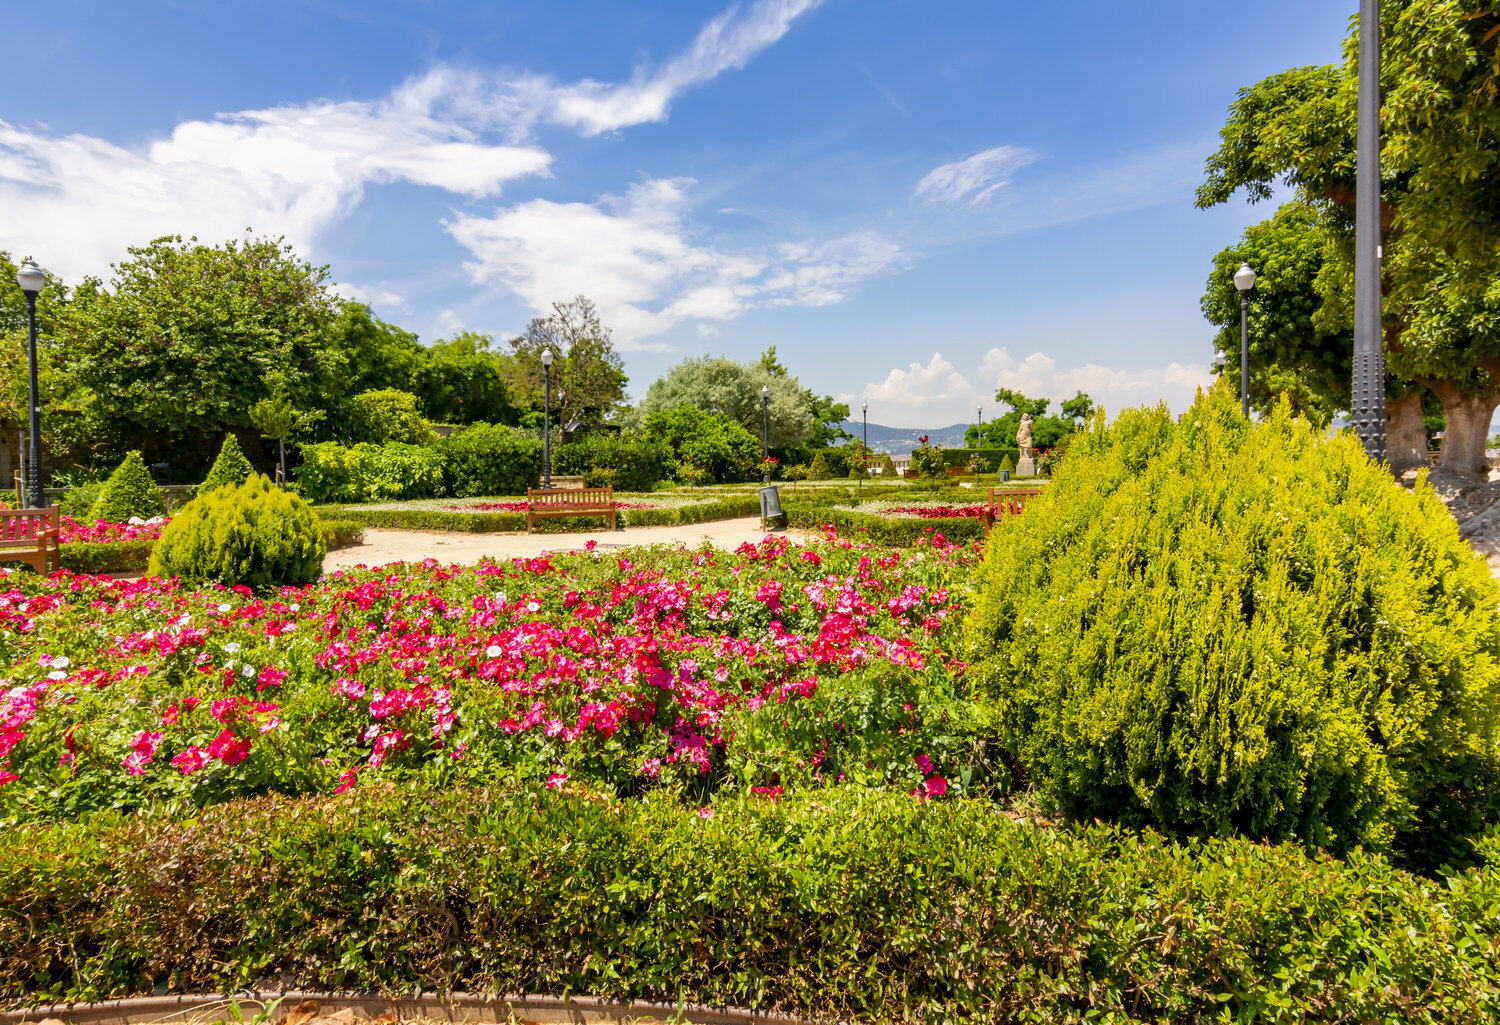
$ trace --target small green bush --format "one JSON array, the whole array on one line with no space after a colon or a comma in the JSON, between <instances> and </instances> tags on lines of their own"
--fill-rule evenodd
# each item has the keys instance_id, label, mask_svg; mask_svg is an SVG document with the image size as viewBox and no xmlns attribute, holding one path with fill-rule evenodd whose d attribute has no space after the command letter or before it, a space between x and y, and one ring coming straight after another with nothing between
<instances>
[{"instance_id":1,"label":"small green bush","mask_svg":"<svg viewBox=\"0 0 1500 1025\"><path fill-rule=\"evenodd\" d=\"M165 506L159 489L152 479L139 451L131 451L103 485L89 513L89 519L123 524L131 517L147 518L164 514Z\"/></svg>"},{"instance_id":2,"label":"small green bush","mask_svg":"<svg viewBox=\"0 0 1500 1025\"><path fill-rule=\"evenodd\" d=\"M303 500L279 490L264 475L254 475L241 485L226 485L194 500L181 511L163 531L153 551L148 572L156 576L176 576L192 584L220 583L226 586L243 585L262 591L286 585L302 585L318 579L326 549L317 519Z\"/></svg>"},{"instance_id":3,"label":"small green bush","mask_svg":"<svg viewBox=\"0 0 1500 1025\"><path fill-rule=\"evenodd\" d=\"M123 573L143 572L147 569L155 541L148 539L102 543L88 542L72 542L60 546L60 560L63 568L72 572L86 574Z\"/></svg>"},{"instance_id":4,"label":"small green bush","mask_svg":"<svg viewBox=\"0 0 1500 1025\"><path fill-rule=\"evenodd\" d=\"M834 479L834 474L831 462L826 452L819 451L814 458L808 470L807 479L819 481Z\"/></svg>"},{"instance_id":5,"label":"small green bush","mask_svg":"<svg viewBox=\"0 0 1500 1025\"><path fill-rule=\"evenodd\" d=\"M61 514L81 522L86 521L91 522L91 512L104 486L102 482L79 484L71 488L66 492L59 503Z\"/></svg>"},{"instance_id":6,"label":"small green bush","mask_svg":"<svg viewBox=\"0 0 1500 1025\"><path fill-rule=\"evenodd\" d=\"M896 479L898 475L896 466L892 457L889 453L880 453L874 458L881 471L880 476L885 480L891 480Z\"/></svg>"},{"instance_id":7,"label":"small green bush","mask_svg":"<svg viewBox=\"0 0 1500 1025\"><path fill-rule=\"evenodd\" d=\"M362 392L348 400L342 425L342 433L351 443L380 445L390 442L410 444L428 444L435 438L430 424L419 412L419 399L409 392L389 388Z\"/></svg>"},{"instance_id":8,"label":"small green bush","mask_svg":"<svg viewBox=\"0 0 1500 1025\"><path fill-rule=\"evenodd\" d=\"M297 490L307 500L315 503L395 501L440 496L444 489L444 455L437 447L393 442L385 445L362 444L347 448L332 441L302 446L303 465L297 469Z\"/></svg>"},{"instance_id":9,"label":"small green bush","mask_svg":"<svg viewBox=\"0 0 1500 1025\"><path fill-rule=\"evenodd\" d=\"M227 484L239 485L253 473L253 468L243 453L234 434L226 433L218 456L197 493L202 495Z\"/></svg>"},{"instance_id":10,"label":"small green bush","mask_svg":"<svg viewBox=\"0 0 1500 1025\"><path fill-rule=\"evenodd\" d=\"M978 600L966 629L973 684L1000 711L1000 737L1049 800L1077 819L1109 818L1181 836L1233 834L1299 842L1343 853L1354 847L1413 850L1484 817L1470 807L1487 792L1461 784L1474 757L1493 762L1500 707L1500 592L1482 560L1460 539L1454 521L1429 488L1406 491L1366 458L1353 434L1328 437L1282 408L1261 423L1247 423L1227 387L1201 397L1178 425L1166 407L1127 411L1107 430L1099 413L1093 431L1075 438L1048 491L996 538L974 582Z\"/></svg>"},{"instance_id":11,"label":"small green bush","mask_svg":"<svg viewBox=\"0 0 1500 1025\"><path fill-rule=\"evenodd\" d=\"M1006 453L1001 460L997 468L1001 472L1014 472L1015 465L1011 458L1010 454Z\"/></svg>"},{"instance_id":12,"label":"small green bush","mask_svg":"<svg viewBox=\"0 0 1500 1025\"><path fill-rule=\"evenodd\" d=\"M524 495L529 488L537 487L542 467L543 448L540 442L522 437L506 426L478 423L447 438L441 445L444 480L449 493L461 497Z\"/></svg>"},{"instance_id":13,"label":"small green bush","mask_svg":"<svg viewBox=\"0 0 1500 1025\"><path fill-rule=\"evenodd\" d=\"M945 458L943 450L935 448L922 447L912 451L911 465L921 477L929 479L946 479L949 464ZM953 465L963 465L957 462Z\"/></svg>"}]
</instances>

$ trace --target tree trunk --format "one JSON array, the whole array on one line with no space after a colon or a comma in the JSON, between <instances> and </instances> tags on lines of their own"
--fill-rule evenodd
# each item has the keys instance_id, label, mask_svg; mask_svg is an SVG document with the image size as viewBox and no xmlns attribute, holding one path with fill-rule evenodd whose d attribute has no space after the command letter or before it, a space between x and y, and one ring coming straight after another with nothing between
<instances>
[{"instance_id":1,"label":"tree trunk","mask_svg":"<svg viewBox=\"0 0 1500 1025\"><path fill-rule=\"evenodd\" d=\"M1386 402L1388 462L1392 472L1398 476L1408 469L1428 466L1426 431L1423 421L1422 407L1423 391L1416 387L1402 399Z\"/></svg>"},{"instance_id":2,"label":"tree trunk","mask_svg":"<svg viewBox=\"0 0 1500 1025\"><path fill-rule=\"evenodd\" d=\"M1418 381L1433 391L1444 407L1446 422L1439 465L1447 470L1486 480L1489 470L1489 461L1485 454L1491 419L1500 400L1500 393L1492 392L1475 395L1466 395L1448 381L1436 379Z\"/></svg>"}]
</instances>

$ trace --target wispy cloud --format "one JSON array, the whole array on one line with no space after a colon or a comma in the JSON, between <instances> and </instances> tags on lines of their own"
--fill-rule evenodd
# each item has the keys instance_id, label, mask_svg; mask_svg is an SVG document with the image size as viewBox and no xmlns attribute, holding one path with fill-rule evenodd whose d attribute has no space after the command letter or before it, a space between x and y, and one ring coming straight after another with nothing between
<instances>
[{"instance_id":1,"label":"wispy cloud","mask_svg":"<svg viewBox=\"0 0 1500 1025\"><path fill-rule=\"evenodd\" d=\"M915 190L916 197L932 204L965 204L976 207L992 197L996 191L1010 184L1013 171L1041 159L1039 152L1022 146L996 146L963 159L936 167L921 179Z\"/></svg>"},{"instance_id":2,"label":"wispy cloud","mask_svg":"<svg viewBox=\"0 0 1500 1025\"><path fill-rule=\"evenodd\" d=\"M757 306L817 306L843 301L851 287L897 262L901 252L894 244L866 232L812 244L789 243L736 252L697 242L698 228L688 219L692 178L648 179L631 186L623 196L606 196L595 203L558 203L539 199L501 209L488 216L457 214L446 228L474 257L466 266L475 282L498 284L518 294L531 308L544 312L556 298L582 292L593 299L624 349L660 348L646 340L684 321L712 322L732 319Z\"/></svg>"},{"instance_id":3,"label":"wispy cloud","mask_svg":"<svg viewBox=\"0 0 1500 1025\"><path fill-rule=\"evenodd\" d=\"M689 47L657 68L642 65L625 83L563 82L525 72L504 74L437 65L378 100L294 103L181 122L164 138L134 147L83 134L63 135L0 120L0 248L37 251L36 240L47 238L46 266L68 278L102 273L132 245L169 232L217 241L240 235L247 227L283 236L305 254L328 225L350 213L371 183L406 182L472 198L495 197L507 181L550 173L551 155L532 139L538 123L556 124L592 134L665 119L675 97L745 63L784 36L794 20L821 0L761 0L746 7L732 6L705 24Z\"/></svg>"}]
</instances>

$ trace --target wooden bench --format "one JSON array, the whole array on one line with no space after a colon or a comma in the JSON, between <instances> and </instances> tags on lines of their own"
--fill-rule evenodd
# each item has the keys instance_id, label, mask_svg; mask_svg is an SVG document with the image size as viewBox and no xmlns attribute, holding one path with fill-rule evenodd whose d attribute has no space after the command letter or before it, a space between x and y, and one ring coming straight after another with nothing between
<instances>
[{"instance_id":1,"label":"wooden bench","mask_svg":"<svg viewBox=\"0 0 1500 1025\"><path fill-rule=\"evenodd\" d=\"M60 507L55 505L45 509L0 509L0 560L18 560L33 566L38 573L46 574L60 569Z\"/></svg>"},{"instance_id":2,"label":"wooden bench","mask_svg":"<svg viewBox=\"0 0 1500 1025\"><path fill-rule=\"evenodd\" d=\"M527 496L527 532L534 531L536 519L543 518L565 517L589 515L604 515L608 517L610 530L616 529L616 505L612 487L600 488L546 489L529 489Z\"/></svg>"},{"instance_id":3,"label":"wooden bench","mask_svg":"<svg viewBox=\"0 0 1500 1025\"><path fill-rule=\"evenodd\" d=\"M584 476L578 475L563 475L553 474L550 479L551 490L565 489L581 489L587 487Z\"/></svg>"},{"instance_id":4,"label":"wooden bench","mask_svg":"<svg viewBox=\"0 0 1500 1025\"><path fill-rule=\"evenodd\" d=\"M1005 515L1021 515L1029 498L1039 495L1041 491L1034 489L1015 489L991 486L988 490L987 502L983 518L987 535L997 520Z\"/></svg>"}]
</instances>

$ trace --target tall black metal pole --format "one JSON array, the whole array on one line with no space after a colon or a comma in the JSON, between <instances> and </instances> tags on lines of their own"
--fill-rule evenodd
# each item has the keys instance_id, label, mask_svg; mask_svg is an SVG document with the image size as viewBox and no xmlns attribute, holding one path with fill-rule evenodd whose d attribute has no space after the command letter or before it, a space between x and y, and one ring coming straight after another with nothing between
<instances>
[{"instance_id":1,"label":"tall black metal pole","mask_svg":"<svg viewBox=\"0 0 1500 1025\"><path fill-rule=\"evenodd\" d=\"M862 406L862 416L863 422L862 435L861 470L857 488L860 499L862 500L862 484L864 476L868 473L868 413L867 404Z\"/></svg>"},{"instance_id":2,"label":"tall black metal pole","mask_svg":"<svg viewBox=\"0 0 1500 1025\"><path fill-rule=\"evenodd\" d=\"M770 481L768 440L769 428L769 400L768 395L763 394L763 457L762 461L763 473L763 484L769 485Z\"/></svg>"},{"instance_id":3,"label":"tall black metal pole","mask_svg":"<svg viewBox=\"0 0 1500 1025\"><path fill-rule=\"evenodd\" d=\"M39 415L36 305L37 293L25 291L27 304L29 348L29 408L28 499L31 508L42 508L44 504L41 469L41 453Z\"/></svg>"},{"instance_id":4,"label":"tall black metal pole","mask_svg":"<svg viewBox=\"0 0 1500 1025\"><path fill-rule=\"evenodd\" d=\"M1378 461L1386 460L1385 397L1381 301L1381 221L1380 140L1379 119L1381 102L1379 0L1360 0L1356 190L1354 354L1351 413L1367 456Z\"/></svg>"},{"instance_id":5,"label":"tall black metal pole","mask_svg":"<svg viewBox=\"0 0 1500 1025\"><path fill-rule=\"evenodd\" d=\"M1247 419L1249 415L1248 400L1248 315L1249 291L1241 291L1240 309L1241 313L1241 385L1242 413Z\"/></svg>"},{"instance_id":6,"label":"tall black metal pole","mask_svg":"<svg viewBox=\"0 0 1500 1025\"><path fill-rule=\"evenodd\" d=\"M550 436L550 366L544 365L544 454L543 487L546 491L551 489Z\"/></svg>"}]
</instances>

